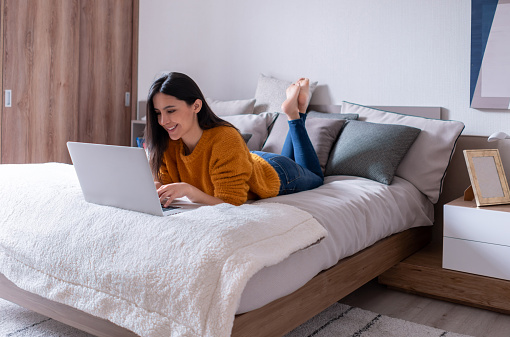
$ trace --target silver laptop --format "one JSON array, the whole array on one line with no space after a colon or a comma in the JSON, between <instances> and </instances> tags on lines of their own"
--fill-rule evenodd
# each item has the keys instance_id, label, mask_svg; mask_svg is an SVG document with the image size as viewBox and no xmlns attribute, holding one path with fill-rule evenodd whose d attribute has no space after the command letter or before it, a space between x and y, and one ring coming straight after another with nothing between
<instances>
[{"instance_id":1,"label":"silver laptop","mask_svg":"<svg viewBox=\"0 0 510 337\"><path fill-rule=\"evenodd\" d=\"M160 202L144 149L140 148L75 142L68 142L67 145L82 191L87 202L141 212L161 216L170 215L197 208L197 205L184 201L173 201L171 207L163 208Z\"/></svg>"}]
</instances>

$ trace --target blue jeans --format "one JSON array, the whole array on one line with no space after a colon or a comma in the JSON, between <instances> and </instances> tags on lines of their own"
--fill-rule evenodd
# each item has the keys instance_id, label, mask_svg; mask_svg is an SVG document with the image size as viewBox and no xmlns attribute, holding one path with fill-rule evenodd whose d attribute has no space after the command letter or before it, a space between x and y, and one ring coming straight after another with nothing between
<instances>
[{"instance_id":1,"label":"blue jeans","mask_svg":"<svg viewBox=\"0 0 510 337\"><path fill-rule=\"evenodd\" d=\"M271 164L278 174L280 179L280 186L279 195L291 194L316 188L323 184L324 178L318 157L308 136L305 126L306 115L301 113L301 119L289 121L289 131L283 146L281 155L266 152L254 151L253 152Z\"/></svg>"}]
</instances>

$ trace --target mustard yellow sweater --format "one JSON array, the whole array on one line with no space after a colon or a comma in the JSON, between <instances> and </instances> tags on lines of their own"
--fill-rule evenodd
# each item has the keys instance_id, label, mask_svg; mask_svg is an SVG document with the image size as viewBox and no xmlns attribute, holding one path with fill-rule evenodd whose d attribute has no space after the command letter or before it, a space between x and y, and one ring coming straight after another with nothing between
<instances>
[{"instance_id":1,"label":"mustard yellow sweater","mask_svg":"<svg viewBox=\"0 0 510 337\"><path fill-rule=\"evenodd\" d=\"M208 194L235 205L241 205L249 199L274 197L279 193L280 181L277 173L272 166L260 157L250 152L238 131L231 127L220 126L209 130L205 130L195 148L191 154L185 155L184 145L182 140L175 141L171 140L165 153L160 171L160 183L165 184L177 182L186 182Z\"/></svg>"}]
</instances>

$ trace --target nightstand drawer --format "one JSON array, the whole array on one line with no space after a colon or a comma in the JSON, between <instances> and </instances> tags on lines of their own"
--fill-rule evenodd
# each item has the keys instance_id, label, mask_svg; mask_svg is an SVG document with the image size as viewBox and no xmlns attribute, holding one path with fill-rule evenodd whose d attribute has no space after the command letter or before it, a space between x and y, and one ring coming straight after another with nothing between
<instances>
[{"instance_id":1,"label":"nightstand drawer","mask_svg":"<svg viewBox=\"0 0 510 337\"><path fill-rule=\"evenodd\" d=\"M498 211L493 208L489 209L479 208L472 208L449 205L444 205L444 236L448 237L502 245L506 246L510 246L510 213L507 211Z\"/></svg>"},{"instance_id":2,"label":"nightstand drawer","mask_svg":"<svg viewBox=\"0 0 510 337\"><path fill-rule=\"evenodd\" d=\"M510 280L510 246L490 244L481 242L464 240L447 237L443 237L443 268L503 279Z\"/></svg>"}]
</instances>

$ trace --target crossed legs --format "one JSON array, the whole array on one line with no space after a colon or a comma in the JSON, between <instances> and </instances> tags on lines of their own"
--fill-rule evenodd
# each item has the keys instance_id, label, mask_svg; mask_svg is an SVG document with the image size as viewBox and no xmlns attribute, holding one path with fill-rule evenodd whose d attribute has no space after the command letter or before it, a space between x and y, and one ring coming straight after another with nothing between
<instances>
[{"instance_id":1,"label":"crossed legs","mask_svg":"<svg viewBox=\"0 0 510 337\"><path fill-rule=\"evenodd\" d=\"M301 78L296 82L290 85L286 91L287 98L282 105L282 111L287 115L289 126L289 130L282 151L282 155L294 160L299 165L309 170L321 178L324 178L317 155L310 140L305 127L306 111L310 98L309 80L305 78Z\"/></svg>"}]
</instances>

